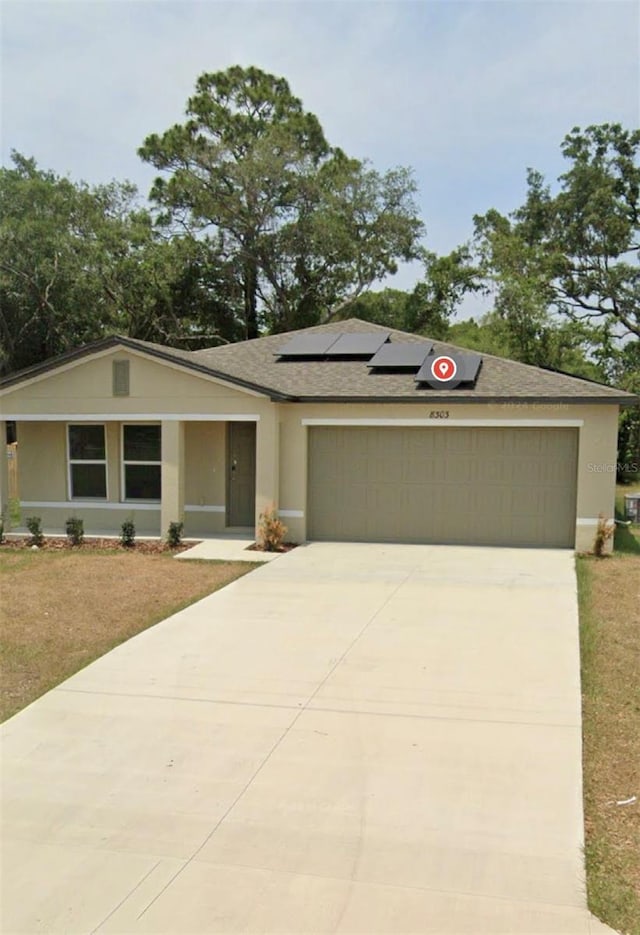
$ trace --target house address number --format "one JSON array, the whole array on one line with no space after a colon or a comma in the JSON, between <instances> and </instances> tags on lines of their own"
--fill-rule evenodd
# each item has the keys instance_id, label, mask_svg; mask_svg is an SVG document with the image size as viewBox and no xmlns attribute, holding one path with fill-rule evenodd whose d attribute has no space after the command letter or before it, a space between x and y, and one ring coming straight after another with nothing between
<instances>
[{"instance_id":1,"label":"house address number","mask_svg":"<svg viewBox=\"0 0 640 935\"><path fill-rule=\"evenodd\" d=\"M436 419L449 419L449 410L432 410L429 414L429 418Z\"/></svg>"}]
</instances>

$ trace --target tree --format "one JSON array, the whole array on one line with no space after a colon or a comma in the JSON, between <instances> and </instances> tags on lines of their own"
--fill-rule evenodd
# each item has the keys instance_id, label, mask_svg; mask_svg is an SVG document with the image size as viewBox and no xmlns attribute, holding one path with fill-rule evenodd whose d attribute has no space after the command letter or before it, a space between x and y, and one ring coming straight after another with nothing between
<instances>
[{"instance_id":1,"label":"tree","mask_svg":"<svg viewBox=\"0 0 640 935\"><path fill-rule=\"evenodd\" d=\"M116 183L92 188L38 168L35 161L14 152L12 169L0 169L0 373L22 368L114 332L191 349L239 338L238 298L233 277L223 263L204 262L203 246L189 237L167 239L153 223L149 212L139 206L136 189L128 183Z\"/></svg>"},{"instance_id":2,"label":"tree","mask_svg":"<svg viewBox=\"0 0 640 935\"><path fill-rule=\"evenodd\" d=\"M410 292L389 288L378 291L370 291L363 293L342 309L337 317L341 319L354 317L377 324L404 331L406 324L406 310Z\"/></svg>"},{"instance_id":3,"label":"tree","mask_svg":"<svg viewBox=\"0 0 640 935\"><path fill-rule=\"evenodd\" d=\"M632 333L640 338L640 166L640 130L626 131L618 123L589 127L583 134L577 127L566 137L562 147L563 155L574 162L568 172L561 176L561 191L555 200L555 237L566 248L555 286L560 310L576 320L598 321L620 334Z\"/></svg>"},{"instance_id":4,"label":"tree","mask_svg":"<svg viewBox=\"0 0 640 935\"><path fill-rule=\"evenodd\" d=\"M617 123L572 130L562 143L562 153L571 163L569 170L559 177L560 189L554 196L541 175L532 169L528 172L526 202L507 218L494 210L475 218L475 248L487 280L496 293L496 310L500 315L540 321L551 311L573 321L597 326L594 336L600 341L604 335L621 338L629 334L640 336L640 169L638 162L640 131L627 131Z\"/></svg>"},{"instance_id":5,"label":"tree","mask_svg":"<svg viewBox=\"0 0 640 935\"><path fill-rule=\"evenodd\" d=\"M202 74L197 81L195 95L187 102L187 122L147 138L138 153L167 176L156 179L150 195L169 222L194 234L208 245L213 262L219 259L230 266L243 293L244 336L256 337L262 325L274 331L307 325L336 314L341 306L395 268L396 260L413 257L422 228L412 200L415 186L408 170L398 169L382 175L328 145L317 117L305 111L285 80L252 68L233 67L224 72Z\"/></svg>"},{"instance_id":6,"label":"tree","mask_svg":"<svg viewBox=\"0 0 640 935\"><path fill-rule=\"evenodd\" d=\"M224 72L202 74L196 81L196 94L187 102L187 123L173 127L161 135L151 134L139 150L140 156L160 170L169 173L168 178L158 177L151 190L151 199L166 211L165 217L192 233L213 232L209 242L213 253L225 258L234 268L243 292L245 337L255 337L258 333L259 256L263 236L277 225L280 216L290 210L296 173L321 160L328 153L328 146L317 119L304 111L300 100L293 96L286 81L253 68L245 69L236 66Z\"/></svg>"},{"instance_id":7,"label":"tree","mask_svg":"<svg viewBox=\"0 0 640 935\"><path fill-rule=\"evenodd\" d=\"M436 338L444 338L447 333L450 319L465 294L479 292L481 287L478 271L474 265L468 247L462 245L443 257L428 251L423 251L423 259L425 270L425 278L416 285L408 301L405 325L407 330Z\"/></svg>"},{"instance_id":8,"label":"tree","mask_svg":"<svg viewBox=\"0 0 640 935\"><path fill-rule=\"evenodd\" d=\"M481 285L477 271L470 263L470 255L467 248L461 247L444 257L422 249L420 255L424 264L424 279L419 281L411 292L386 288L378 292L365 293L347 304L340 311L340 317L358 317L394 328L441 339L447 338L450 319L464 295L468 292L481 290Z\"/></svg>"},{"instance_id":9,"label":"tree","mask_svg":"<svg viewBox=\"0 0 640 935\"><path fill-rule=\"evenodd\" d=\"M453 323L447 331L447 340L453 344L484 354L489 354L502 357L510 357L509 350L503 335L496 327L495 321L489 320L489 316L482 316L478 322L473 318Z\"/></svg>"},{"instance_id":10,"label":"tree","mask_svg":"<svg viewBox=\"0 0 640 935\"><path fill-rule=\"evenodd\" d=\"M92 263L111 310L113 328L128 336L192 350L238 339L240 333L240 298L232 276L222 263L211 264L202 244L190 236L168 237L155 226L147 210L136 210L115 217L105 205L98 228Z\"/></svg>"},{"instance_id":11,"label":"tree","mask_svg":"<svg viewBox=\"0 0 640 935\"><path fill-rule=\"evenodd\" d=\"M541 324L538 330L532 332L527 326L522 330L513 327L513 322L500 316L494 311L486 314L478 321L471 319L452 324L447 333L447 341L483 353L499 356L548 369L561 371L580 377L602 382L606 379L604 367L590 357L591 333L585 334L570 323L556 322L550 319Z\"/></svg>"},{"instance_id":12,"label":"tree","mask_svg":"<svg viewBox=\"0 0 640 935\"><path fill-rule=\"evenodd\" d=\"M620 482L634 481L640 478L640 406L622 408L619 421L617 475ZM612 349L606 356L604 364L609 381L622 389L640 396L640 340L628 340L619 348Z\"/></svg>"},{"instance_id":13,"label":"tree","mask_svg":"<svg viewBox=\"0 0 640 935\"><path fill-rule=\"evenodd\" d=\"M88 190L52 173L39 170L34 161L16 153L13 157L14 168L0 170L0 367L3 372L29 365L68 348L99 337L109 317L98 283L87 263L90 239L88 232L93 206Z\"/></svg>"},{"instance_id":14,"label":"tree","mask_svg":"<svg viewBox=\"0 0 640 935\"><path fill-rule=\"evenodd\" d=\"M398 259L409 260L419 256L418 239L422 231L414 201L415 185L408 169L396 169L380 174L365 163L346 158L340 151L335 151L305 183L301 200L295 213L268 241L268 246L263 256L263 270L269 287L262 294L266 310L266 322L272 331L283 331L351 315L351 305L377 281L396 272Z\"/></svg>"}]
</instances>

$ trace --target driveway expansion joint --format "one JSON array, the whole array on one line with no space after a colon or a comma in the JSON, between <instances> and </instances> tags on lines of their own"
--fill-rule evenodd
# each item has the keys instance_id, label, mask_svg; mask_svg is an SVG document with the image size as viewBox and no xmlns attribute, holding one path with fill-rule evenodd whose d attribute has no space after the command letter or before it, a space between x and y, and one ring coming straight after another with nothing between
<instances>
[{"instance_id":1,"label":"driveway expansion joint","mask_svg":"<svg viewBox=\"0 0 640 935\"><path fill-rule=\"evenodd\" d=\"M106 923L130 898L144 883L155 871L161 864L163 860L158 860L142 877L132 888L96 927L92 930L91 935L95 935Z\"/></svg>"}]
</instances>

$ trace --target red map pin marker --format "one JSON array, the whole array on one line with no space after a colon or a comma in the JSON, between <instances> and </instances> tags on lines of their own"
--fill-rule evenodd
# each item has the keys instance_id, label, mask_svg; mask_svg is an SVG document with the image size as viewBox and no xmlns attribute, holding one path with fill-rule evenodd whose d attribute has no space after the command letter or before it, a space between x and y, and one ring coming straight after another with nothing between
<instances>
[{"instance_id":1,"label":"red map pin marker","mask_svg":"<svg viewBox=\"0 0 640 935\"><path fill-rule=\"evenodd\" d=\"M431 374L434 379L440 382L447 382L453 379L457 372L457 366L454 360L450 356L442 355L435 358L431 365Z\"/></svg>"}]
</instances>

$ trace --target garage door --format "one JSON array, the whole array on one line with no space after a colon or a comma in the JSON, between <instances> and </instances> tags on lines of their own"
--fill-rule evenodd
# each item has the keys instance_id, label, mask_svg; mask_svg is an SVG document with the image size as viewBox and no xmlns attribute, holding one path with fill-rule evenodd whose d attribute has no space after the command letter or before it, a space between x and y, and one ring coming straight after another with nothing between
<instances>
[{"instance_id":1,"label":"garage door","mask_svg":"<svg viewBox=\"0 0 640 935\"><path fill-rule=\"evenodd\" d=\"M354 541L385 541L555 547L572 547L575 542L577 429L491 428L420 428L314 427L309 429L309 458L308 497L309 539Z\"/></svg>"}]
</instances>

